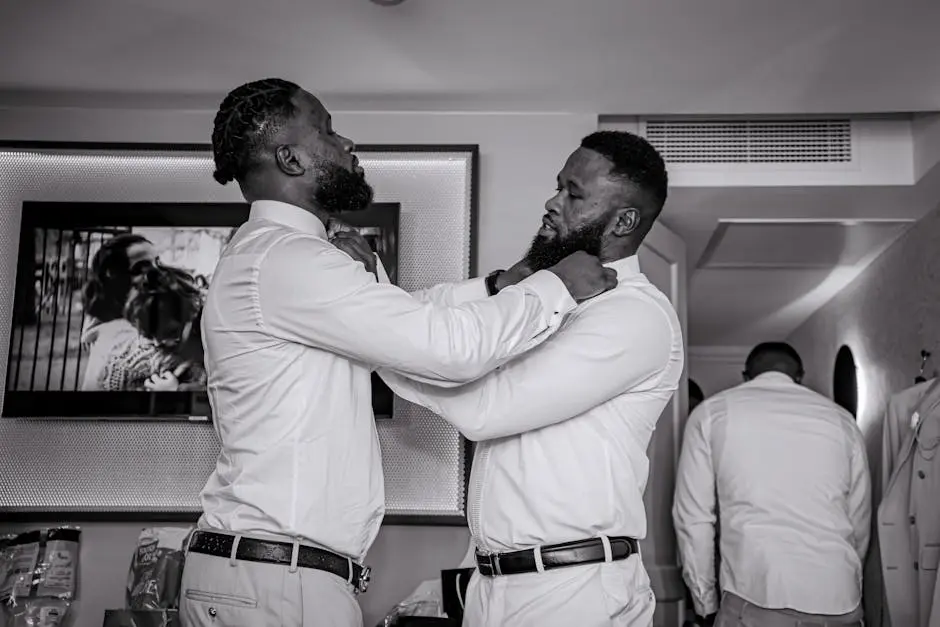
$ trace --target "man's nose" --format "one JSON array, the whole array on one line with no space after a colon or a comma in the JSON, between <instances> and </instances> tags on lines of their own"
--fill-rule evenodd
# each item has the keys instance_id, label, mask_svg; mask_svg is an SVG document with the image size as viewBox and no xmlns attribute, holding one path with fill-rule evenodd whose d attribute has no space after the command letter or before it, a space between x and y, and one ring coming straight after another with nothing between
<instances>
[{"instance_id":1,"label":"man's nose","mask_svg":"<svg viewBox=\"0 0 940 627\"><path fill-rule=\"evenodd\" d=\"M546 211L550 214L558 214L558 209L557 204L560 193L561 192L557 193L546 201L544 207Z\"/></svg>"},{"instance_id":2,"label":"man's nose","mask_svg":"<svg viewBox=\"0 0 940 627\"><path fill-rule=\"evenodd\" d=\"M354 152L356 147L355 143L350 139L343 136L339 136L342 145L344 150L348 153Z\"/></svg>"}]
</instances>

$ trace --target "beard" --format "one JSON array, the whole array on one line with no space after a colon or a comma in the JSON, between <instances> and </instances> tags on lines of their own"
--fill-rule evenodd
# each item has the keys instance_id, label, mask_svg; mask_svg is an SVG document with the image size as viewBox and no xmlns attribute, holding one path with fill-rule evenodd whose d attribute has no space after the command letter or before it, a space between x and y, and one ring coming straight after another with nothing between
<instances>
[{"instance_id":1,"label":"beard","mask_svg":"<svg viewBox=\"0 0 940 627\"><path fill-rule=\"evenodd\" d=\"M318 187L314 195L314 199L318 206L330 214L358 211L366 209L371 205L373 198L373 190L362 175L345 169L334 163L324 162L318 165Z\"/></svg>"},{"instance_id":2,"label":"beard","mask_svg":"<svg viewBox=\"0 0 940 627\"><path fill-rule=\"evenodd\" d=\"M534 271L544 270L553 266L574 252L583 251L594 256L600 255L607 220L605 219L581 227L571 232L563 238L549 239L537 234L524 258L527 265Z\"/></svg>"}]
</instances>

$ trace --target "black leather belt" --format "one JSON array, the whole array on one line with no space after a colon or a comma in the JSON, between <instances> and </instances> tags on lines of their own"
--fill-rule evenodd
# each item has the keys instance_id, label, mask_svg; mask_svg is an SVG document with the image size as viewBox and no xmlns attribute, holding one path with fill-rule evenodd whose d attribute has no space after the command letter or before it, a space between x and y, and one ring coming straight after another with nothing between
<instances>
[{"instance_id":1,"label":"black leather belt","mask_svg":"<svg viewBox=\"0 0 940 627\"><path fill-rule=\"evenodd\" d=\"M540 547L543 569L548 570L584 564L606 562L603 540L599 538L590 539ZM538 572L535 549L527 549L518 551L489 555L476 552L476 560L480 574L489 577L504 575ZM637 539L625 537L609 537L611 560L623 560L639 552Z\"/></svg>"},{"instance_id":2,"label":"black leather belt","mask_svg":"<svg viewBox=\"0 0 940 627\"><path fill-rule=\"evenodd\" d=\"M359 593L365 593L371 580L371 569L360 565L341 555L322 549L302 545L298 546L297 567L320 570L333 574L353 585ZM243 537L239 541L234 557L237 560L290 565L292 561L293 543L266 541ZM198 530L193 532L187 551L213 556L230 558L236 536Z\"/></svg>"}]
</instances>

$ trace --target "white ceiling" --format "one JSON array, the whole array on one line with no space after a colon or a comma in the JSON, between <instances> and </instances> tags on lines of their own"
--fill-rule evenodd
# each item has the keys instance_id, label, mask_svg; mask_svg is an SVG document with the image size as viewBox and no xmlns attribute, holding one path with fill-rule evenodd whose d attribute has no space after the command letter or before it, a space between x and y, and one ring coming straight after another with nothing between
<instances>
[{"instance_id":1,"label":"white ceiling","mask_svg":"<svg viewBox=\"0 0 940 627\"><path fill-rule=\"evenodd\" d=\"M397 7L380 8L366 0L239 0L32 0L0 2L0 104L199 108L213 109L230 86L266 75L284 76L311 88L335 110L463 110L572 111L619 115L718 114L896 113L940 110L940 1L828 0L822 2L767 0L409 0ZM785 336L855 275L844 257L888 242L896 225L851 230L810 226L728 228L707 265L691 274L689 308L691 344L742 345ZM687 242L691 269L696 267L721 221L748 219L904 220L920 218L940 200L940 167L912 186L716 188L674 187L664 221ZM815 268L794 268L796 262L813 258ZM837 253L819 248L849 242ZM787 241L799 253L785 255ZM755 267L769 260L777 268Z\"/></svg>"},{"instance_id":2,"label":"white ceiling","mask_svg":"<svg viewBox=\"0 0 940 627\"><path fill-rule=\"evenodd\" d=\"M855 279L875 258L918 220L940 204L940 164L913 186L781 187L747 187L725 188L673 187L662 220L686 242L690 267L689 294L689 343L696 346L751 346L761 341L784 339L814 312Z\"/></svg>"},{"instance_id":3,"label":"white ceiling","mask_svg":"<svg viewBox=\"0 0 940 627\"><path fill-rule=\"evenodd\" d=\"M827 0L823 2L764 0L409 0L396 7L381 7L364 0L134 0L11 0L0 4L0 89L126 92L185 98L207 96L212 107L233 84L271 74L295 79L325 98L335 110L405 108L584 111L603 114L877 112L940 110L939 3L934 0Z\"/></svg>"}]
</instances>

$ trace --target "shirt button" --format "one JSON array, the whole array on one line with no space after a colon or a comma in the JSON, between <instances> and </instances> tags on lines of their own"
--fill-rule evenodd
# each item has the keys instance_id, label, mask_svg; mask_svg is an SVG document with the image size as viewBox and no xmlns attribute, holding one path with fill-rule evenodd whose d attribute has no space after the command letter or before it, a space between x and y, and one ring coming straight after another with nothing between
<instances>
[{"instance_id":1,"label":"shirt button","mask_svg":"<svg viewBox=\"0 0 940 627\"><path fill-rule=\"evenodd\" d=\"M914 524L916 523L916 520L915 516L910 516L909 519L909 523L913 525Z\"/></svg>"},{"instance_id":2,"label":"shirt button","mask_svg":"<svg viewBox=\"0 0 940 627\"><path fill-rule=\"evenodd\" d=\"M915 562L913 566L915 571L919 570L919 566L918 562Z\"/></svg>"},{"instance_id":3,"label":"shirt button","mask_svg":"<svg viewBox=\"0 0 940 627\"><path fill-rule=\"evenodd\" d=\"M925 477L926 476L924 471L923 470L919 470L917 474L920 479L924 479Z\"/></svg>"},{"instance_id":4,"label":"shirt button","mask_svg":"<svg viewBox=\"0 0 940 627\"><path fill-rule=\"evenodd\" d=\"M217 610L213 607L209 607L208 610L208 615L212 617L216 617L217 613Z\"/></svg>"}]
</instances>

